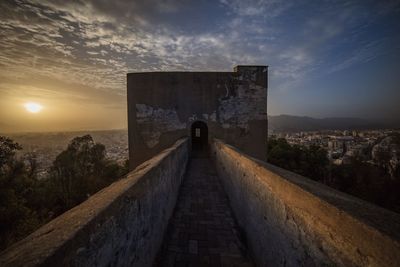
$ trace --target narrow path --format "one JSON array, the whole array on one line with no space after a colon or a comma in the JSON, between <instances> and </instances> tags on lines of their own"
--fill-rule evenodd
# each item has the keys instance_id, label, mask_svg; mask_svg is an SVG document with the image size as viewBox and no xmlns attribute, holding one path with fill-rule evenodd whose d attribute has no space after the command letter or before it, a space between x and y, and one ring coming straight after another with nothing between
<instances>
[{"instance_id":1,"label":"narrow path","mask_svg":"<svg viewBox=\"0 0 400 267\"><path fill-rule=\"evenodd\" d=\"M219 181L214 167L208 157L197 157L191 159L185 178L181 187L174 213L169 225L165 240L155 266L253 266L245 256L245 248L239 238L239 234L237 226L233 218L227 197Z\"/></svg>"}]
</instances>

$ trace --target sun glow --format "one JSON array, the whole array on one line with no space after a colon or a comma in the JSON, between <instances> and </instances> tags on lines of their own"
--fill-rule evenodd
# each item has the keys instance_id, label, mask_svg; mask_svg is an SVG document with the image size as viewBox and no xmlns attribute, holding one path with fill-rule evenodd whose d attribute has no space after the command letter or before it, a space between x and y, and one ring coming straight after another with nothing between
<instances>
[{"instance_id":1,"label":"sun glow","mask_svg":"<svg viewBox=\"0 0 400 267\"><path fill-rule=\"evenodd\" d=\"M29 103L25 103L24 106L27 111L33 113L37 113L41 111L43 107L43 106L37 103L31 102L27 102Z\"/></svg>"}]
</instances>

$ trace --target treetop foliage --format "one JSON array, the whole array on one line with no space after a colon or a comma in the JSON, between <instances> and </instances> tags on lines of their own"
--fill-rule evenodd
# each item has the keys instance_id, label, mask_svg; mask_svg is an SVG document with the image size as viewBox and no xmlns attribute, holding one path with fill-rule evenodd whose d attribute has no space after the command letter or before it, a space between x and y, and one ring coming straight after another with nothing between
<instances>
[{"instance_id":1,"label":"treetop foliage","mask_svg":"<svg viewBox=\"0 0 400 267\"><path fill-rule=\"evenodd\" d=\"M268 148L267 159L270 163L294 172L325 184L339 190L400 213L400 177L394 178L390 175L385 167L389 164L391 157L385 154L378 154L378 161L376 165L367 162L357 157L353 157L350 163L339 165L331 164L327 156L327 152L323 148L316 146L309 147L297 145L291 145L283 138L277 139L271 137L268 141ZM400 135L395 136L396 141L400 141ZM399 173L394 174L399 175Z\"/></svg>"},{"instance_id":2,"label":"treetop foliage","mask_svg":"<svg viewBox=\"0 0 400 267\"><path fill-rule=\"evenodd\" d=\"M0 250L12 243L22 238L42 225L60 214L84 201L91 195L123 176L128 170L127 165L121 166L114 162L106 159L106 153L104 144L95 143L90 135L73 138L65 150L57 156L48 172L48 176L39 180L36 176L37 163L35 154L31 153L26 154L22 160L15 157L16 151L22 149L20 145L8 137L0 136Z\"/></svg>"}]
</instances>

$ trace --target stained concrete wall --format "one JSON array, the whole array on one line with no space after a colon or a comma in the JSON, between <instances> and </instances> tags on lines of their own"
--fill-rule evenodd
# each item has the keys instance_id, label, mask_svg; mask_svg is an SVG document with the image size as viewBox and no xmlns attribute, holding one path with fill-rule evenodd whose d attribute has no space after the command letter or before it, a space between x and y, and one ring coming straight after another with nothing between
<instances>
[{"instance_id":1,"label":"stained concrete wall","mask_svg":"<svg viewBox=\"0 0 400 267\"><path fill-rule=\"evenodd\" d=\"M179 187L184 173L188 158L188 139L180 139L170 148L165 150L153 158L145 162L127 176L94 195L80 205L68 211L0 254L0 266L127 266L151 266L162 241L164 233L176 202Z\"/></svg>"},{"instance_id":2,"label":"stained concrete wall","mask_svg":"<svg viewBox=\"0 0 400 267\"><path fill-rule=\"evenodd\" d=\"M209 140L214 137L220 138L259 159L264 160L266 156L267 128L267 66L237 66L233 72L165 72L131 73L127 75L128 117L129 139L129 153L131 169L172 144L178 139L184 136L190 136L190 130L192 123L199 120L204 122L208 125Z\"/></svg>"},{"instance_id":3,"label":"stained concrete wall","mask_svg":"<svg viewBox=\"0 0 400 267\"><path fill-rule=\"evenodd\" d=\"M225 144L221 141L215 140L212 144L212 155L216 165L219 176L229 197L232 208L239 224L243 231L256 262L258 266L400 266L400 215L383 209L360 200L303 177L257 160L242 153L237 149Z\"/></svg>"}]
</instances>

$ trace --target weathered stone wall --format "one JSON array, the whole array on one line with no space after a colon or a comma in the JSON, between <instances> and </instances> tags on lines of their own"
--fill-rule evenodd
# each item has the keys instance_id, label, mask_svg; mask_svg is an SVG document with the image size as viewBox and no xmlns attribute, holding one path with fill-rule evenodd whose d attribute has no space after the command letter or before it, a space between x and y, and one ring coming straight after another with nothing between
<instances>
[{"instance_id":1,"label":"weathered stone wall","mask_svg":"<svg viewBox=\"0 0 400 267\"><path fill-rule=\"evenodd\" d=\"M180 139L172 146L141 165L122 179L94 195L80 205L66 212L2 253L0 257L0 266L127 266L151 266L162 241L164 233L176 202L178 192L188 159L189 149L188 139Z\"/></svg>"},{"instance_id":2,"label":"weathered stone wall","mask_svg":"<svg viewBox=\"0 0 400 267\"><path fill-rule=\"evenodd\" d=\"M245 234L249 247L258 266L400 266L400 215L383 209L355 198L303 177L255 159L243 154L238 150L216 139L212 144L212 155L220 177L230 200L231 206L240 226Z\"/></svg>"},{"instance_id":3,"label":"weathered stone wall","mask_svg":"<svg viewBox=\"0 0 400 267\"><path fill-rule=\"evenodd\" d=\"M127 75L127 80L129 143L129 152L131 168L151 157L183 136L190 136L190 129L193 122L202 121L206 123L208 127L209 138L215 137L220 138L258 159L265 159L266 155L267 127L267 66L237 66L234 72L165 72L131 73Z\"/></svg>"}]
</instances>

